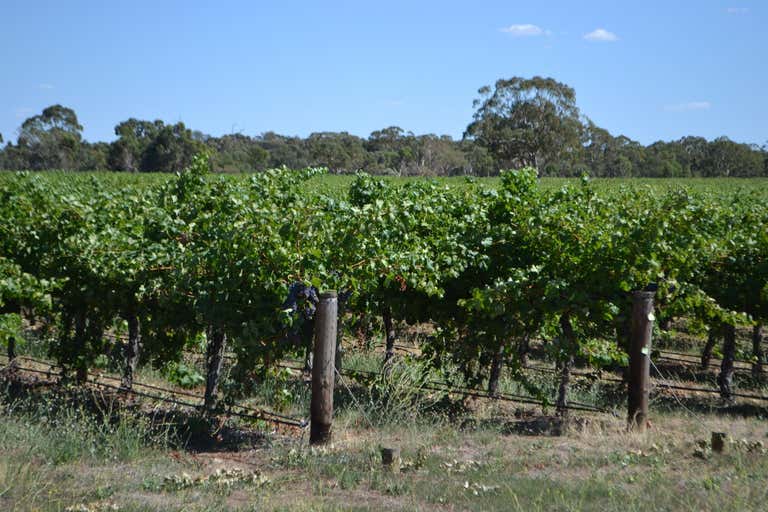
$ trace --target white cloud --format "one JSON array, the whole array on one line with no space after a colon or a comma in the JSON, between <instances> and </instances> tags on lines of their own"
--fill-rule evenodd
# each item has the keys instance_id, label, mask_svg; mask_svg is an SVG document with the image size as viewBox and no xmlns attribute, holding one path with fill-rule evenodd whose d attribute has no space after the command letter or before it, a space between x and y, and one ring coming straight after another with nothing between
<instances>
[{"instance_id":1,"label":"white cloud","mask_svg":"<svg viewBox=\"0 0 768 512\"><path fill-rule=\"evenodd\" d=\"M550 35L552 31L545 30L538 26L533 24L514 24L499 30L502 32L507 33L515 37L532 37L546 35Z\"/></svg>"},{"instance_id":2,"label":"white cloud","mask_svg":"<svg viewBox=\"0 0 768 512\"><path fill-rule=\"evenodd\" d=\"M602 28L597 28L591 32L584 35L584 39L595 42L610 42L617 41L619 37L615 34Z\"/></svg>"},{"instance_id":3,"label":"white cloud","mask_svg":"<svg viewBox=\"0 0 768 512\"><path fill-rule=\"evenodd\" d=\"M743 15L749 13L749 9L745 7L730 7L726 9L726 13L733 15Z\"/></svg>"},{"instance_id":4,"label":"white cloud","mask_svg":"<svg viewBox=\"0 0 768 512\"><path fill-rule=\"evenodd\" d=\"M54 86L51 84L45 83L43 83L38 85L38 88L44 90L49 90L54 89Z\"/></svg>"},{"instance_id":5,"label":"white cloud","mask_svg":"<svg viewBox=\"0 0 768 512\"><path fill-rule=\"evenodd\" d=\"M664 110L671 112L683 112L692 111L707 110L711 108L711 103L708 101L694 101L690 102L668 105L664 106Z\"/></svg>"}]
</instances>

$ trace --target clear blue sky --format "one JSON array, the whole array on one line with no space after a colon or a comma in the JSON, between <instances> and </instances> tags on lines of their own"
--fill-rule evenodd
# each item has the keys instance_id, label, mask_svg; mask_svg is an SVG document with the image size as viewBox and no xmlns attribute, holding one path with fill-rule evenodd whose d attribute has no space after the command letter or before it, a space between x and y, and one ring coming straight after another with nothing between
<instances>
[{"instance_id":1,"label":"clear blue sky","mask_svg":"<svg viewBox=\"0 0 768 512\"><path fill-rule=\"evenodd\" d=\"M460 137L471 118L477 89L501 77L547 75L575 87L581 112L615 134L624 134L645 143L695 134L710 138L725 135L735 140L762 144L768 141L768 3L759 1L537 1L323 1L283 2L69 1L0 0L0 133L12 140L22 120L57 102L76 110L88 140L114 140L113 126L129 117L183 121L191 128L215 135L236 132L253 135L269 130L304 136L314 131L347 131L362 136L394 124L417 133L440 133Z\"/></svg>"}]
</instances>

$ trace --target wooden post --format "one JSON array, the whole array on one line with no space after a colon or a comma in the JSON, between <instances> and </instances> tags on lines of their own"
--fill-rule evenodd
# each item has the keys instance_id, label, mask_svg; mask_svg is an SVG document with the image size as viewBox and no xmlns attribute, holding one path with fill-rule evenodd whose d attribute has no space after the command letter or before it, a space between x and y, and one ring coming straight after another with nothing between
<instances>
[{"instance_id":1,"label":"wooden post","mask_svg":"<svg viewBox=\"0 0 768 512\"><path fill-rule=\"evenodd\" d=\"M320 294L320 298L315 317L314 355L313 360L311 405L310 444L324 444L330 442L333 412L333 396L335 376L335 352L337 337L337 324L338 300L336 291L328 291Z\"/></svg>"},{"instance_id":2,"label":"wooden post","mask_svg":"<svg viewBox=\"0 0 768 512\"><path fill-rule=\"evenodd\" d=\"M727 433L723 432L711 432L711 443L712 451L716 453L723 453L725 448L725 444L727 439Z\"/></svg>"},{"instance_id":3,"label":"wooden post","mask_svg":"<svg viewBox=\"0 0 768 512\"><path fill-rule=\"evenodd\" d=\"M628 422L631 429L644 432L648 418L648 404L650 384L650 361L652 332L653 328L654 292L646 291L635 291L633 295L633 303L630 342L629 366L628 405Z\"/></svg>"},{"instance_id":4,"label":"wooden post","mask_svg":"<svg viewBox=\"0 0 768 512\"><path fill-rule=\"evenodd\" d=\"M387 471L396 474L400 472L401 459L400 454L400 448L382 448L381 450L382 464L386 472Z\"/></svg>"}]
</instances>

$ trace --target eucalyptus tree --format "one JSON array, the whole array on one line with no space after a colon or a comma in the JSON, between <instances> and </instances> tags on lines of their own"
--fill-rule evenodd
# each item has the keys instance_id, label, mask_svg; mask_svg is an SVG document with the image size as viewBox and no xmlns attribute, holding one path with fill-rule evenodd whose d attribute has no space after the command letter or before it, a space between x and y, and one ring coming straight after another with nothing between
<instances>
[{"instance_id":1,"label":"eucalyptus tree","mask_svg":"<svg viewBox=\"0 0 768 512\"><path fill-rule=\"evenodd\" d=\"M529 166L543 169L548 163L575 157L580 149L580 138L583 127L574 89L553 79L536 76L529 79L518 77L497 80L493 88L485 86L478 90L480 97L474 101L473 106L476 110L464 136L485 148L493 155L499 168L519 168Z\"/></svg>"}]
</instances>

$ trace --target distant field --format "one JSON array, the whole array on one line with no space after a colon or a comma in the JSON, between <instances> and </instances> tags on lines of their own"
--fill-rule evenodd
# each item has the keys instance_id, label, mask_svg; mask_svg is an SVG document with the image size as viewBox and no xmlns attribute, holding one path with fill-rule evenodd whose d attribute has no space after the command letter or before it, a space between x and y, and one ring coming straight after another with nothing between
<instances>
[{"instance_id":1,"label":"distant field","mask_svg":"<svg viewBox=\"0 0 768 512\"><path fill-rule=\"evenodd\" d=\"M647 186L661 190L680 187L699 192L726 193L742 191L751 191L768 197L768 178L668 178L664 179L644 178L597 178L590 181L600 190L610 190L622 187L636 187ZM37 173L42 180L60 181L65 191L65 183L81 183L86 180L96 180L108 186L128 186L147 187L158 186L174 175L167 173L148 173L80 172L49 171ZM500 181L498 177L483 178L457 177L404 177L382 176L382 179L396 183L405 183L416 180L432 181L452 187L461 187L472 180L491 188L497 187ZM347 189L354 179L355 175L325 175L308 181L307 186L316 191L336 195ZM569 184L579 184L580 178L541 178L542 188L553 190ZM247 179L250 174L221 174L222 179ZM0 183L14 173L3 170L0 174Z\"/></svg>"},{"instance_id":2,"label":"distant field","mask_svg":"<svg viewBox=\"0 0 768 512\"><path fill-rule=\"evenodd\" d=\"M768 178L753 178L749 179L735 178L677 178L665 179L643 178L601 178L590 180L599 190L608 190L623 187L632 187L647 186L663 190L680 187L702 192L736 192L740 190L752 190L768 196ZM432 180L448 186L462 186L472 180L492 188L497 187L500 182L500 177L481 178L455 177L381 177L395 183L404 183L415 180ZM333 190L344 189L355 179L353 175L328 175L311 181L321 189ZM581 182L580 178L541 178L540 182L543 188L553 190L569 184L575 185Z\"/></svg>"}]
</instances>

